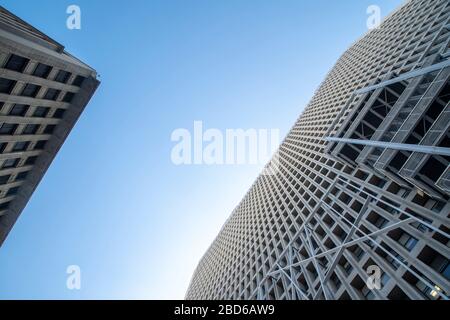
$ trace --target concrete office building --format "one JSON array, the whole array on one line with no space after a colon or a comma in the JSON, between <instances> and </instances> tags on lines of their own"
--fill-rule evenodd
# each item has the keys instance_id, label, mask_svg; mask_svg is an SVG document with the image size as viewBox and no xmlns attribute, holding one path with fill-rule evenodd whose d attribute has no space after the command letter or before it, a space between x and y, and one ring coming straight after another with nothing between
<instances>
[{"instance_id":1,"label":"concrete office building","mask_svg":"<svg viewBox=\"0 0 450 320\"><path fill-rule=\"evenodd\" d=\"M448 299L450 292L450 218L450 131L450 2L446 0L412 0L406 2L385 20L380 27L369 32L354 44L342 55L280 146L278 153L278 169L271 174L260 175L228 220L198 265L186 295L187 299ZM372 290L366 285L371 267L379 271L380 287Z\"/></svg>"},{"instance_id":2,"label":"concrete office building","mask_svg":"<svg viewBox=\"0 0 450 320\"><path fill-rule=\"evenodd\" d=\"M2 244L72 128L99 84L94 70L65 51L63 46L0 6L0 245Z\"/></svg>"}]
</instances>

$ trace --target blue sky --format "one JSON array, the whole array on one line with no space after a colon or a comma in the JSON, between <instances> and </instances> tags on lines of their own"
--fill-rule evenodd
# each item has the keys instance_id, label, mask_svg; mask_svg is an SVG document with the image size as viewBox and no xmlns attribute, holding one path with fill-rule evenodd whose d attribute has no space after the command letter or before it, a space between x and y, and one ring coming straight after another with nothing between
<instances>
[{"instance_id":1,"label":"blue sky","mask_svg":"<svg viewBox=\"0 0 450 320\"><path fill-rule=\"evenodd\" d=\"M282 136L286 134L331 67L347 47L366 32L367 6L374 4L380 6L383 17L404 1L398 0L303 1L299 0L150 0L117 1L95 0L55 1L2 0L3 6L66 46L67 50L96 69L102 83L34 194L0 251L0 299L95 299L182 299L196 265L233 209L239 202L262 168L250 165L232 166L175 166L171 161L171 133L178 128L192 129L194 120L201 120L206 128L279 128ZM66 8L73 3L81 7L82 30L66 29ZM81 271L81 290L67 290L66 285L66 267L79 264Z\"/></svg>"}]
</instances>

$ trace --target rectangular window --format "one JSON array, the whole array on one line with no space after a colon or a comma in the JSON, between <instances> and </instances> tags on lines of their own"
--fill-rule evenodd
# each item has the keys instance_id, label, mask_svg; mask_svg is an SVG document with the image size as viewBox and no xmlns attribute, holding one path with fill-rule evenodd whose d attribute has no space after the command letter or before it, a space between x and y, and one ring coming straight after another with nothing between
<instances>
[{"instance_id":1,"label":"rectangular window","mask_svg":"<svg viewBox=\"0 0 450 320\"><path fill-rule=\"evenodd\" d=\"M63 101L68 103L72 102L72 100L75 94L71 92L67 92L64 97L63 100Z\"/></svg>"},{"instance_id":2,"label":"rectangular window","mask_svg":"<svg viewBox=\"0 0 450 320\"><path fill-rule=\"evenodd\" d=\"M10 188L6 194L6 197L12 196L17 194L19 189L19 187L12 187L14 188Z\"/></svg>"},{"instance_id":3,"label":"rectangular window","mask_svg":"<svg viewBox=\"0 0 450 320\"><path fill-rule=\"evenodd\" d=\"M63 70L60 70L55 78L55 81L66 84L69 79L71 75L71 73Z\"/></svg>"},{"instance_id":4,"label":"rectangular window","mask_svg":"<svg viewBox=\"0 0 450 320\"><path fill-rule=\"evenodd\" d=\"M8 182L11 175L2 175L4 176L0 176L0 185L4 185L5 184Z\"/></svg>"},{"instance_id":5,"label":"rectangular window","mask_svg":"<svg viewBox=\"0 0 450 320\"><path fill-rule=\"evenodd\" d=\"M0 210L5 210L9 207L10 203L11 202L6 202L1 204L0 205Z\"/></svg>"},{"instance_id":6,"label":"rectangular window","mask_svg":"<svg viewBox=\"0 0 450 320\"><path fill-rule=\"evenodd\" d=\"M28 97L32 97L32 98L36 97L41 87L37 85L31 84L26 84L26 85L22 91L21 95L24 96Z\"/></svg>"},{"instance_id":7,"label":"rectangular window","mask_svg":"<svg viewBox=\"0 0 450 320\"><path fill-rule=\"evenodd\" d=\"M78 87L82 87L81 86L86 78L80 75L78 75L74 80L72 84L73 85Z\"/></svg>"},{"instance_id":8,"label":"rectangular window","mask_svg":"<svg viewBox=\"0 0 450 320\"><path fill-rule=\"evenodd\" d=\"M40 106L36 108L33 114L33 117L42 117L42 118L46 117L50 109L49 107L42 107Z\"/></svg>"},{"instance_id":9,"label":"rectangular window","mask_svg":"<svg viewBox=\"0 0 450 320\"><path fill-rule=\"evenodd\" d=\"M16 83L16 81L4 78L0 78L0 93L6 94L10 94L12 91Z\"/></svg>"},{"instance_id":10,"label":"rectangular window","mask_svg":"<svg viewBox=\"0 0 450 320\"><path fill-rule=\"evenodd\" d=\"M48 89L43 99L50 100L56 101L61 91L59 90L54 89L50 88L51 89Z\"/></svg>"},{"instance_id":11,"label":"rectangular window","mask_svg":"<svg viewBox=\"0 0 450 320\"><path fill-rule=\"evenodd\" d=\"M41 140L37 142L34 147L34 150L43 150L45 147L47 141L45 140Z\"/></svg>"},{"instance_id":12,"label":"rectangular window","mask_svg":"<svg viewBox=\"0 0 450 320\"><path fill-rule=\"evenodd\" d=\"M3 152L5 149L7 145L7 144L5 141L4 143L0 143L0 153L4 153Z\"/></svg>"},{"instance_id":13,"label":"rectangular window","mask_svg":"<svg viewBox=\"0 0 450 320\"><path fill-rule=\"evenodd\" d=\"M51 134L53 133L56 126L57 125L47 125L44 131L44 134Z\"/></svg>"},{"instance_id":14,"label":"rectangular window","mask_svg":"<svg viewBox=\"0 0 450 320\"><path fill-rule=\"evenodd\" d=\"M14 146L12 150L14 152L20 152L25 151L28 147L30 143L31 142L25 141L18 141Z\"/></svg>"},{"instance_id":15,"label":"rectangular window","mask_svg":"<svg viewBox=\"0 0 450 320\"><path fill-rule=\"evenodd\" d=\"M40 77L46 79L50 73L52 68L51 66L45 64L39 63L36 67L33 73L34 76Z\"/></svg>"},{"instance_id":16,"label":"rectangular window","mask_svg":"<svg viewBox=\"0 0 450 320\"><path fill-rule=\"evenodd\" d=\"M419 240L409 235L408 233L404 232L399 239L398 242L409 251L410 251L414 248L418 241Z\"/></svg>"},{"instance_id":17,"label":"rectangular window","mask_svg":"<svg viewBox=\"0 0 450 320\"><path fill-rule=\"evenodd\" d=\"M53 117L53 118L62 119L65 112L65 109L60 109L62 108L58 109L54 112Z\"/></svg>"},{"instance_id":18,"label":"rectangular window","mask_svg":"<svg viewBox=\"0 0 450 320\"><path fill-rule=\"evenodd\" d=\"M39 128L39 125L37 124L29 124L23 129L22 134L23 135L35 134Z\"/></svg>"},{"instance_id":19,"label":"rectangular window","mask_svg":"<svg viewBox=\"0 0 450 320\"><path fill-rule=\"evenodd\" d=\"M21 181L26 179L29 171L23 171L25 172L21 172L18 174L17 175L15 180L17 181Z\"/></svg>"},{"instance_id":20,"label":"rectangular window","mask_svg":"<svg viewBox=\"0 0 450 320\"><path fill-rule=\"evenodd\" d=\"M37 159L37 156L31 156L33 157L28 157L25 163L25 165L34 165Z\"/></svg>"},{"instance_id":21,"label":"rectangular window","mask_svg":"<svg viewBox=\"0 0 450 320\"><path fill-rule=\"evenodd\" d=\"M4 68L18 72L23 72L29 61L29 59L13 54L12 54L9 59Z\"/></svg>"},{"instance_id":22,"label":"rectangular window","mask_svg":"<svg viewBox=\"0 0 450 320\"><path fill-rule=\"evenodd\" d=\"M9 115L14 116L18 116L22 117L25 116L26 112L28 111L29 107L28 105L20 104L15 104L11 109L9 113Z\"/></svg>"},{"instance_id":23,"label":"rectangular window","mask_svg":"<svg viewBox=\"0 0 450 320\"><path fill-rule=\"evenodd\" d=\"M3 123L0 128L0 135L13 135L15 132L18 126L19 125L15 124Z\"/></svg>"},{"instance_id":24,"label":"rectangular window","mask_svg":"<svg viewBox=\"0 0 450 320\"><path fill-rule=\"evenodd\" d=\"M7 159L3 162L2 169L14 168L17 167L18 164L20 160L20 158L15 158L13 159Z\"/></svg>"},{"instance_id":25,"label":"rectangular window","mask_svg":"<svg viewBox=\"0 0 450 320\"><path fill-rule=\"evenodd\" d=\"M443 275L446 279L450 281L450 261L440 254L436 254L436 256L431 263L431 267L435 270Z\"/></svg>"}]
</instances>

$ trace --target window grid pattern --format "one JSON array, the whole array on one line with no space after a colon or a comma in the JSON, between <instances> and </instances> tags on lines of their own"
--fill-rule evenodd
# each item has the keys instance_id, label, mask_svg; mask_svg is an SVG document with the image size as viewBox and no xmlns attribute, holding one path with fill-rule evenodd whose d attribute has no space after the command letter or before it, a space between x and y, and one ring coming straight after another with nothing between
<instances>
[{"instance_id":1,"label":"window grid pattern","mask_svg":"<svg viewBox=\"0 0 450 320\"><path fill-rule=\"evenodd\" d=\"M447 299L450 293L449 260L450 204L446 196L427 193L412 184L401 184L371 167L346 162L330 154L328 145L324 138L338 133L355 110L363 104L368 95L354 95L355 91L383 81L393 74L399 75L422 67L423 62L438 54L444 57L450 56L449 35L450 4L445 0L410 0L386 19L380 27L371 31L348 49L336 63L277 151L278 169L273 175L264 174L260 175L224 225L221 231L201 260L194 274L186 295L186 299ZM378 265L382 271L382 289L369 291L366 285L367 269L369 265Z\"/></svg>"}]
</instances>

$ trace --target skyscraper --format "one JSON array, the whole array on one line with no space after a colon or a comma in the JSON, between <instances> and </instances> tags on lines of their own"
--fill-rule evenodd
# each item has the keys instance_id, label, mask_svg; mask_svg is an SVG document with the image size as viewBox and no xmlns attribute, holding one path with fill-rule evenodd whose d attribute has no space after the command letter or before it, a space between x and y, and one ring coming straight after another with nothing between
<instances>
[{"instance_id":1,"label":"skyscraper","mask_svg":"<svg viewBox=\"0 0 450 320\"><path fill-rule=\"evenodd\" d=\"M82 62L65 51L63 46L0 6L0 245L2 244L40 181L99 84L95 70Z\"/></svg>"},{"instance_id":2,"label":"skyscraper","mask_svg":"<svg viewBox=\"0 0 450 320\"><path fill-rule=\"evenodd\" d=\"M448 299L450 292L450 218L450 104L450 2L446 0L412 0L406 2L377 28L372 30L354 44L341 56L277 151L277 169L271 174L260 175L225 224L197 267L186 295L187 299Z\"/></svg>"}]
</instances>

